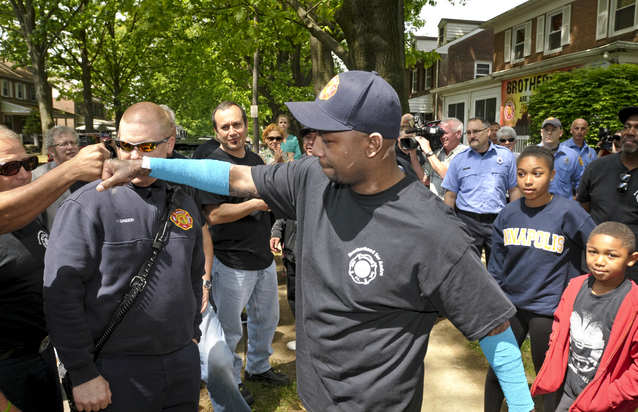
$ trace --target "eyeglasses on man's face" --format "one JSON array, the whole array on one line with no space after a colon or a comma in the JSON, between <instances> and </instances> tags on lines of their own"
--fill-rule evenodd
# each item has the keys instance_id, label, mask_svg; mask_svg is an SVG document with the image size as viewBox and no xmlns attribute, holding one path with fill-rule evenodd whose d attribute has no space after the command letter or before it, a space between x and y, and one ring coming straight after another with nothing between
<instances>
[{"instance_id":1,"label":"eyeglasses on man's face","mask_svg":"<svg viewBox=\"0 0 638 412\"><path fill-rule=\"evenodd\" d=\"M131 143L118 139L116 141L116 145L121 149L126 152L131 152L136 148L142 152L150 152L154 150L161 144L167 142L170 138L170 136L160 141L155 141L135 143Z\"/></svg>"},{"instance_id":2,"label":"eyeglasses on man's face","mask_svg":"<svg viewBox=\"0 0 638 412\"><path fill-rule=\"evenodd\" d=\"M464 134L468 136L477 135L482 132L490 128L488 127L485 128L480 130L467 130Z\"/></svg>"},{"instance_id":3,"label":"eyeglasses on man's face","mask_svg":"<svg viewBox=\"0 0 638 412\"><path fill-rule=\"evenodd\" d=\"M512 137L508 138L502 138L498 140L502 143L509 142L510 142L510 143L515 141L517 139L515 138Z\"/></svg>"},{"instance_id":4,"label":"eyeglasses on man's face","mask_svg":"<svg viewBox=\"0 0 638 412\"><path fill-rule=\"evenodd\" d=\"M11 161L3 163L0 163L0 175L5 176L13 176L19 173L21 167L24 167L26 171L31 171L37 168L39 161L37 156L33 156L24 160L18 161Z\"/></svg>"}]
</instances>

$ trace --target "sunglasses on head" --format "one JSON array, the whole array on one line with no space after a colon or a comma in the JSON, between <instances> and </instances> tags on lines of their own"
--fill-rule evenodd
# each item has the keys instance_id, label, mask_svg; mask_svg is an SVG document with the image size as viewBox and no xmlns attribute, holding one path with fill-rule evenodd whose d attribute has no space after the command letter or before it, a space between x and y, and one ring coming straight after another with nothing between
<instances>
[{"instance_id":1,"label":"sunglasses on head","mask_svg":"<svg viewBox=\"0 0 638 412\"><path fill-rule=\"evenodd\" d=\"M35 169L38 165L39 161L37 156L33 156L21 161L11 161L4 163L0 163L0 175L5 176L11 176L15 175L19 172L21 167L24 167L26 171L31 171Z\"/></svg>"},{"instance_id":2,"label":"sunglasses on head","mask_svg":"<svg viewBox=\"0 0 638 412\"><path fill-rule=\"evenodd\" d=\"M508 142L513 142L517 139L512 137L510 138L506 138L508 139L502 138L498 140L502 143L503 143L507 141Z\"/></svg>"},{"instance_id":3,"label":"sunglasses on head","mask_svg":"<svg viewBox=\"0 0 638 412\"><path fill-rule=\"evenodd\" d=\"M118 139L116 141L116 145L121 149L126 152L131 152L136 148L142 152L150 152L156 149L159 144L167 142L170 138L170 136L160 141L133 143L126 142Z\"/></svg>"},{"instance_id":4,"label":"sunglasses on head","mask_svg":"<svg viewBox=\"0 0 638 412\"><path fill-rule=\"evenodd\" d=\"M277 142L283 141L283 137L279 136L273 137L268 136L270 137L267 137L267 140L272 141L279 141Z\"/></svg>"}]
</instances>

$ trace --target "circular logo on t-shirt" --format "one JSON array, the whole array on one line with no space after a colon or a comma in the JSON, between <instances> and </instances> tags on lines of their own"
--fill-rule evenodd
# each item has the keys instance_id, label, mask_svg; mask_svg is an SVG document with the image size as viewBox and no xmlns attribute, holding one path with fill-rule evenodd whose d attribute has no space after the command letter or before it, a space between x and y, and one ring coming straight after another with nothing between
<instances>
[{"instance_id":1,"label":"circular logo on t-shirt","mask_svg":"<svg viewBox=\"0 0 638 412\"><path fill-rule=\"evenodd\" d=\"M46 231L40 230L37 235L38 243L44 247L47 248L48 246L49 235Z\"/></svg>"},{"instance_id":2,"label":"circular logo on t-shirt","mask_svg":"<svg viewBox=\"0 0 638 412\"><path fill-rule=\"evenodd\" d=\"M349 268L348 272L355 283L367 285L378 276L383 276L383 263L380 259L379 255L375 251L368 248L358 248L349 254L349 256L353 256L349 264Z\"/></svg>"}]
</instances>

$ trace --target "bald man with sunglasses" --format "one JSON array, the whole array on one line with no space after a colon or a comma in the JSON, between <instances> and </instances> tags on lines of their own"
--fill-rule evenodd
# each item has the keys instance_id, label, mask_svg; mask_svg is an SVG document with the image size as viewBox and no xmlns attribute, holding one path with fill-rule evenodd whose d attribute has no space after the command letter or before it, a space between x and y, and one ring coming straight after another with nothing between
<instances>
[{"instance_id":1,"label":"bald man with sunglasses","mask_svg":"<svg viewBox=\"0 0 638 412\"><path fill-rule=\"evenodd\" d=\"M38 165L38 156L28 156L16 133L0 125L0 251L0 330L0 389L13 404L25 411L62 411L62 400L55 357L52 346L48 345L47 330L43 308L43 283L44 257L48 242L48 231L39 215L77 180L94 180L98 178L106 154L103 147L89 147L80 155L68 162L70 166L61 166L37 181L31 182L31 173Z\"/></svg>"},{"instance_id":2,"label":"bald man with sunglasses","mask_svg":"<svg viewBox=\"0 0 638 412\"><path fill-rule=\"evenodd\" d=\"M202 221L200 207L186 194L181 201L172 196L173 187L158 179L146 176L133 180L127 186L99 194L94 190L97 182L88 184L74 193L61 204L54 223L44 274L45 310L52 341L71 378L74 398L79 410L97 411L108 407L108 411L175 410L198 410L200 379L200 358L196 343L201 335L202 278L204 274L205 257L202 244ZM144 156L166 158L172 153L175 143L169 118L157 104L142 102L131 106L122 116L117 142L119 159L140 159ZM114 330L95 359L92 351L94 344L102 334L130 286L149 256L152 245L157 245L162 216L167 216L165 240L155 258L138 299Z\"/></svg>"}]
</instances>

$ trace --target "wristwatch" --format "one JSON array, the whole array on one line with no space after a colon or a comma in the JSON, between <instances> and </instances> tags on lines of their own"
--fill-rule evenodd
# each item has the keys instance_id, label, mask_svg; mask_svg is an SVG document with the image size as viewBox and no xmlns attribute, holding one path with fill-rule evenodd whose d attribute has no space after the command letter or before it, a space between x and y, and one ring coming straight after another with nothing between
<instances>
[{"instance_id":1,"label":"wristwatch","mask_svg":"<svg viewBox=\"0 0 638 412\"><path fill-rule=\"evenodd\" d=\"M211 281L207 280L203 280L203 288L207 290L210 290L212 286Z\"/></svg>"},{"instance_id":2,"label":"wristwatch","mask_svg":"<svg viewBox=\"0 0 638 412\"><path fill-rule=\"evenodd\" d=\"M425 152L425 154L426 158L427 158L434 155L434 152L430 150L431 151Z\"/></svg>"}]
</instances>

